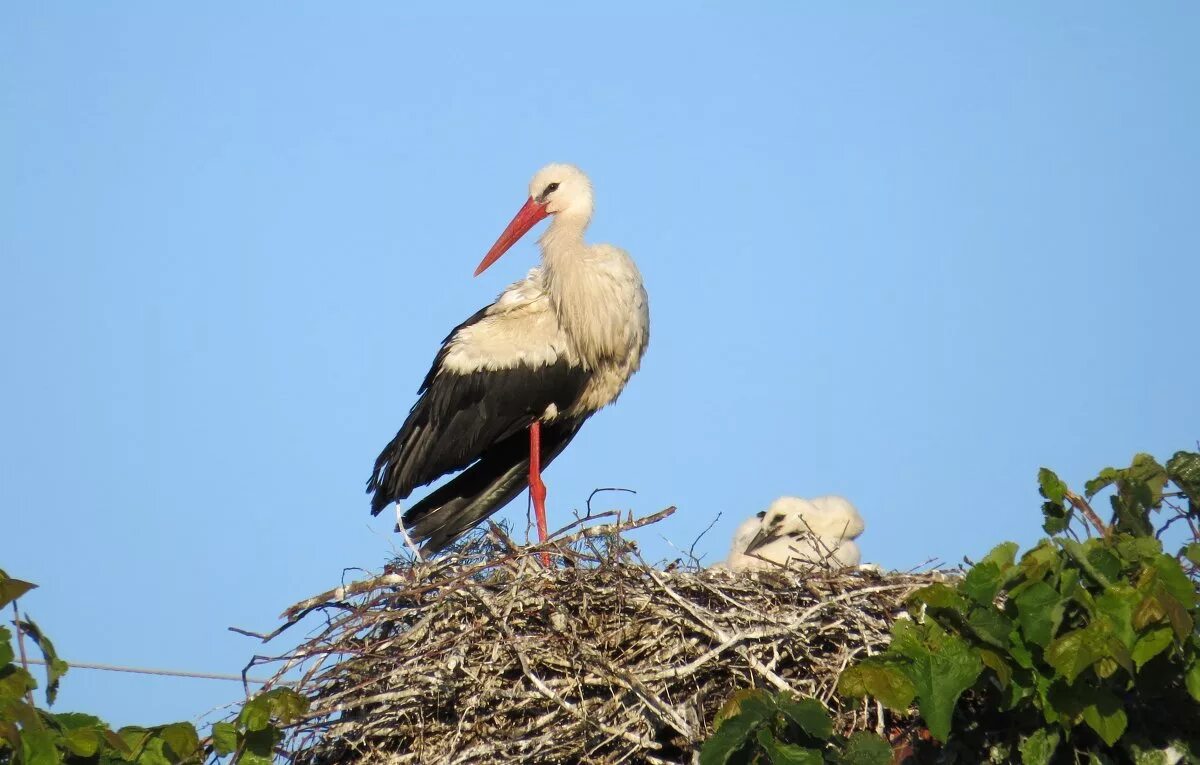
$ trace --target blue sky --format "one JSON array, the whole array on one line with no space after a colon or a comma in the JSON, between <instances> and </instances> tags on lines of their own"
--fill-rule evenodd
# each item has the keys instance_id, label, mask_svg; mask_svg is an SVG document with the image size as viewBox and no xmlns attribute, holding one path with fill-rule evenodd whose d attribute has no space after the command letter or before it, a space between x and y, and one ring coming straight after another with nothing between
<instances>
[{"instance_id":1,"label":"blue sky","mask_svg":"<svg viewBox=\"0 0 1200 765\"><path fill-rule=\"evenodd\" d=\"M271 630L282 607L338 583L344 567L379 568L392 552L391 518L370 519L363 487L375 455L399 426L442 336L536 261L532 236L477 280L470 273L519 204L531 173L549 161L575 162L592 175L598 202L591 238L625 247L641 265L651 298L652 340L643 368L616 406L597 415L547 475L552 528L601 485L637 489L601 502L645 514L675 504L680 512L638 537L650 558L672 557L722 514L697 549L719 560L735 524L780 495L846 494L867 517L864 557L898 569L979 555L1004 538L1030 544L1040 534L1035 472L1047 464L1075 483L1144 449L1164 458L1200 438L1200 357L1187 348L1197 322L1197 180L1200 176L1200 11L1190 3L827 4L661 7L649 13L609 2L605 17L557 6L410 16L400 4L4 4L0 11L0 314L4 365L0 383L2 568L43 585L25 604L69 659L235 673L261 647L225 627ZM94 710L119 724L194 717L238 694L236 684L114 676L78 670L66 677L58 708ZM522 500L504 514L523 526Z\"/></svg>"}]
</instances>

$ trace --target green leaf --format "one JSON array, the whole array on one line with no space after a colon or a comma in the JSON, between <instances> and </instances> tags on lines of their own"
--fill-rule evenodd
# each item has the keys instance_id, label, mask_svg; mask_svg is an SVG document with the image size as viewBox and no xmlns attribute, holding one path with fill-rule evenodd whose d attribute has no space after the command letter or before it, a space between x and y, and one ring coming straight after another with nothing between
<instances>
[{"instance_id":1,"label":"green leaf","mask_svg":"<svg viewBox=\"0 0 1200 765\"><path fill-rule=\"evenodd\" d=\"M727 720L704 744L700 753L700 765L725 765L746 745L762 722L745 715L738 715Z\"/></svg>"},{"instance_id":2,"label":"green leaf","mask_svg":"<svg viewBox=\"0 0 1200 765\"><path fill-rule=\"evenodd\" d=\"M152 735L147 741L141 753L136 760L137 765L172 765L172 761L167 755L164 748L165 745L162 739Z\"/></svg>"},{"instance_id":3,"label":"green leaf","mask_svg":"<svg viewBox=\"0 0 1200 765\"><path fill-rule=\"evenodd\" d=\"M10 664L5 667L0 667L0 707L6 702L18 701L29 691L36 688L36 682L33 678L25 669Z\"/></svg>"},{"instance_id":4,"label":"green leaf","mask_svg":"<svg viewBox=\"0 0 1200 765\"><path fill-rule=\"evenodd\" d=\"M237 719L239 723L249 731L256 731L264 729L269 725L271 716L270 699L264 694L260 694L249 701L244 705Z\"/></svg>"},{"instance_id":5,"label":"green leaf","mask_svg":"<svg viewBox=\"0 0 1200 765\"><path fill-rule=\"evenodd\" d=\"M1146 596L1135 610L1133 616L1134 627L1139 630L1164 618L1169 621L1180 641L1185 641L1196 625L1188 610L1196 605L1197 593L1176 559L1168 555L1161 555L1144 568L1138 579L1137 589Z\"/></svg>"},{"instance_id":6,"label":"green leaf","mask_svg":"<svg viewBox=\"0 0 1200 765\"><path fill-rule=\"evenodd\" d=\"M185 759L198 753L200 746L198 733L192 723L180 722L168 725L162 728L158 734L174 756L176 760Z\"/></svg>"},{"instance_id":7,"label":"green leaf","mask_svg":"<svg viewBox=\"0 0 1200 765\"><path fill-rule=\"evenodd\" d=\"M1050 643L1044 654L1045 660L1062 675L1068 683L1073 683L1080 673L1091 666L1099 659L1109 654L1103 637L1088 628L1071 631Z\"/></svg>"},{"instance_id":8,"label":"green leaf","mask_svg":"<svg viewBox=\"0 0 1200 765\"><path fill-rule=\"evenodd\" d=\"M1200 542L1192 542L1187 545L1181 550L1181 554L1194 566L1200 566ZM1200 500L1195 500L1199 502Z\"/></svg>"},{"instance_id":9,"label":"green leaf","mask_svg":"<svg viewBox=\"0 0 1200 765\"><path fill-rule=\"evenodd\" d=\"M1125 560L1127 564L1138 564L1154 558L1162 553L1162 543L1154 537L1135 537L1122 534L1114 537L1115 547L1119 556Z\"/></svg>"},{"instance_id":10,"label":"green leaf","mask_svg":"<svg viewBox=\"0 0 1200 765\"><path fill-rule=\"evenodd\" d=\"M1178 560L1174 556L1160 554L1151 561L1160 582L1169 593L1187 607L1196 606L1198 595L1195 586L1184 571Z\"/></svg>"},{"instance_id":11,"label":"green leaf","mask_svg":"<svg viewBox=\"0 0 1200 765\"><path fill-rule=\"evenodd\" d=\"M949 610L963 615L967 609L967 602L957 590L940 583L935 583L921 588L912 593L908 599L910 603L923 604L930 608Z\"/></svg>"},{"instance_id":12,"label":"green leaf","mask_svg":"<svg viewBox=\"0 0 1200 765\"><path fill-rule=\"evenodd\" d=\"M124 738L116 733L108 729L101 730L101 733L108 746L127 760L133 759L134 753Z\"/></svg>"},{"instance_id":13,"label":"green leaf","mask_svg":"<svg viewBox=\"0 0 1200 765\"><path fill-rule=\"evenodd\" d=\"M891 746L881 737L874 733L865 731L858 731L850 736L845 746L841 761L841 765L890 765L893 760L893 754Z\"/></svg>"},{"instance_id":14,"label":"green leaf","mask_svg":"<svg viewBox=\"0 0 1200 765\"><path fill-rule=\"evenodd\" d=\"M18 628L25 634L30 637L40 650L44 658L47 681L45 692L47 704L52 706L56 698L60 679L68 670L68 664L59 658L53 644L50 640L31 619L17 621Z\"/></svg>"},{"instance_id":15,"label":"green leaf","mask_svg":"<svg viewBox=\"0 0 1200 765\"><path fill-rule=\"evenodd\" d=\"M1118 470L1108 467L1101 471L1097 478L1087 481L1085 485L1085 495L1088 500L1092 499L1098 492L1115 483L1119 476Z\"/></svg>"},{"instance_id":16,"label":"green leaf","mask_svg":"<svg viewBox=\"0 0 1200 765\"><path fill-rule=\"evenodd\" d=\"M928 648L925 642L927 633L934 628L931 620L921 625L910 619L902 619L892 623L892 639L888 651L905 657L912 658L927 652Z\"/></svg>"},{"instance_id":17,"label":"green leaf","mask_svg":"<svg viewBox=\"0 0 1200 765\"><path fill-rule=\"evenodd\" d=\"M151 736L151 732L144 728L133 726L127 726L117 730L117 736L123 743L129 753L126 759L139 757Z\"/></svg>"},{"instance_id":18,"label":"green leaf","mask_svg":"<svg viewBox=\"0 0 1200 765\"><path fill-rule=\"evenodd\" d=\"M1194 659L1193 660L1185 675L1185 684L1189 693L1196 701L1200 702L1200 660Z\"/></svg>"},{"instance_id":19,"label":"green leaf","mask_svg":"<svg viewBox=\"0 0 1200 765\"><path fill-rule=\"evenodd\" d=\"M24 765L59 765L62 761L61 753L56 744L57 734L50 730L31 730L27 728L21 732L22 753Z\"/></svg>"},{"instance_id":20,"label":"green leaf","mask_svg":"<svg viewBox=\"0 0 1200 765\"><path fill-rule=\"evenodd\" d=\"M243 739L245 745L239 765L274 765L274 748L282 739L282 733L272 725L259 730L246 732Z\"/></svg>"},{"instance_id":21,"label":"green leaf","mask_svg":"<svg viewBox=\"0 0 1200 765\"><path fill-rule=\"evenodd\" d=\"M1062 620L1064 609L1063 598L1055 589L1044 582L1038 581L1030 585L1013 599L1017 612L1017 619L1027 641L1043 647L1048 645Z\"/></svg>"},{"instance_id":22,"label":"green leaf","mask_svg":"<svg viewBox=\"0 0 1200 765\"><path fill-rule=\"evenodd\" d=\"M1167 462L1166 471L1169 477L1193 503L1200 503L1200 453L1179 451Z\"/></svg>"},{"instance_id":23,"label":"green leaf","mask_svg":"<svg viewBox=\"0 0 1200 765\"><path fill-rule=\"evenodd\" d=\"M999 653L987 648L979 648L978 650L981 660L985 666L993 670L995 673L1001 689L1006 688L1011 680L1012 676L1012 669Z\"/></svg>"},{"instance_id":24,"label":"green leaf","mask_svg":"<svg viewBox=\"0 0 1200 765\"><path fill-rule=\"evenodd\" d=\"M1067 492L1067 486L1051 471L1043 467L1038 473L1039 491L1048 500L1042 504L1042 512L1044 519L1043 528L1051 536L1062 532L1070 525L1072 512L1065 504Z\"/></svg>"},{"instance_id":25,"label":"green leaf","mask_svg":"<svg viewBox=\"0 0 1200 765\"><path fill-rule=\"evenodd\" d=\"M107 725L99 718L93 715L80 713L68 712L70 713L60 713L53 715L53 719L57 722L60 727L65 730L73 730L87 728L99 730L107 729Z\"/></svg>"},{"instance_id":26,"label":"green leaf","mask_svg":"<svg viewBox=\"0 0 1200 765\"><path fill-rule=\"evenodd\" d=\"M1111 582L1119 578L1121 571L1121 563L1118 557L1098 540L1092 540L1084 546L1088 560L1096 570L1102 573L1105 578Z\"/></svg>"},{"instance_id":27,"label":"green leaf","mask_svg":"<svg viewBox=\"0 0 1200 765\"><path fill-rule=\"evenodd\" d=\"M265 694L269 701L269 706L272 718L282 725L286 725L299 718L309 710L309 699L288 687L279 687L271 690Z\"/></svg>"},{"instance_id":28,"label":"green leaf","mask_svg":"<svg viewBox=\"0 0 1200 765\"><path fill-rule=\"evenodd\" d=\"M1074 725L1080 718L1085 707L1092 703L1092 693L1094 689L1082 683L1069 684L1059 679L1050 683L1044 694L1048 707L1045 719L1049 722L1058 721L1068 726Z\"/></svg>"},{"instance_id":29,"label":"green leaf","mask_svg":"<svg viewBox=\"0 0 1200 765\"><path fill-rule=\"evenodd\" d=\"M785 695L780 697L777 702L779 710L789 719L801 728L804 732L813 737L824 741L829 739L832 735L832 722L826 709L819 701L809 698L793 699Z\"/></svg>"},{"instance_id":30,"label":"green leaf","mask_svg":"<svg viewBox=\"0 0 1200 765\"><path fill-rule=\"evenodd\" d=\"M99 749L103 739L102 733L98 730L90 728L81 728L67 731L63 735L63 744L71 753L85 758L93 756Z\"/></svg>"},{"instance_id":31,"label":"green leaf","mask_svg":"<svg viewBox=\"0 0 1200 765\"><path fill-rule=\"evenodd\" d=\"M1093 565L1088 555L1089 548L1075 540L1069 539L1058 539L1058 543L1067 554L1091 579L1102 587L1106 588L1112 585L1111 579Z\"/></svg>"},{"instance_id":32,"label":"green leaf","mask_svg":"<svg viewBox=\"0 0 1200 765\"><path fill-rule=\"evenodd\" d=\"M991 606L1006 577L997 563L989 561L974 566L966 575L962 581L960 587L961 591L978 604Z\"/></svg>"},{"instance_id":33,"label":"green leaf","mask_svg":"<svg viewBox=\"0 0 1200 765\"><path fill-rule=\"evenodd\" d=\"M1042 511L1045 518L1043 522L1042 527L1045 533L1052 536L1060 534L1069 527L1069 521L1066 511L1063 506L1048 502L1043 504Z\"/></svg>"},{"instance_id":34,"label":"green leaf","mask_svg":"<svg viewBox=\"0 0 1200 765\"><path fill-rule=\"evenodd\" d=\"M1147 633L1139 637L1132 650L1131 655L1138 670L1148 661L1156 656L1173 643L1173 633L1170 628L1164 627Z\"/></svg>"},{"instance_id":35,"label":"green leaf","mask_svg":"<svg viewBox=\"0 0 1200 765\"><path fill-rule=\"evenodd\" d=\"M1038 476L1039 489L1042 495L1047 499L1060 505L1064 503L1067 487L1055 473L1044 467L1039 469Z\"/></svg>"},{"instance_id":36,"label":"green leaf","mask_svg":"<svg viewBox=\"0 0 1200 765\"><path fill-rule=\"evenodd\" d=\"M1109 746L1113 746L1125 731L1127 724L1126 714L1120 702L1115 695L1104 689L1095 689L1092 696L1096 701L1083 709L1083 719L1105 742Z\"/></svg>"},{"instance_id":37,"label":"green leaf","mask_svg":"<svg viewBox=\"0 0 1200 765\"><path fill-rule=\"evenodd\" d=\"M218 756L225 756L233 752L237 747L237 728L232 723L226 722L218 722L213 724L212 729L212 738L214 750Z\"/></svg>"},{"instance_id":38,"label":"green leaf","mask_svg":"<svg viewBox=\"0 0 1200 765\"><path fill-rule=\"evenodd\" d=\"M713 724L714 730L719 729L725 721L744 713L762 719L774 714L774 703L769 693L760 689L741 689L734 692L718 711L714 717ZM743 711L743 703L748 707Z\"/></svg>"},{"instance_id":39,"label":"green leaf","mask_svg":"<svg viewBox=\"0 0 1200 765\"><path fill-rule=\"evenodd\" d=\"M865 661L849 668L839 677L838 690L842 695L859 698L868 695L872 696L889 708L896 711L907 711L916 695L916 688L906 674L894 666Z\"/></svg>"},{"instance_id":40,"label":"green leaf","mask_svg":"<svg viewBox=\"0 0 1200 765\"><path fill-rule=\"evenodd\" d=\"M912 660L905 670L916 689L919 709L932 735L944 743L948 738L954 708L961 693L972 686L983 670L983 664L977 653L963 640L942 630L935 624L930 623L923 650L910 656Z\"/></svg>"},{"instance_id":41,"label":"green leaf","mask_svg":"<svg viewBox=\"0 0 1200 765\"><path fill-rule=\"evenodd\" d=\"M1008 639L1013 627L1013 622L992 606L974 608L967 621L968 625L977 637L997 648L1003 649L1008 646Z\"/></svg>"},{"instance_id":42,"label":"green leaf","mask_svg":"<svg viewBox=\"0 0 1200 765\"><path fill-rule=\"evenodd\" d=\"M1060 561L1061 555L1057 547L1049 540L1042 540L1039 544L1024 554L1021 558L1019 565L1019 571L1027 582L1039 581L1045 578L1046 574L1055 569Z\"/></svg>"},{"instance_id":43,"label":"green leaf","mask_svg":"<svg viewBox=\"0 0 1200 765\"><path fill-rule=\"evenodd\" d=\"M0 572L0 609L17 599L32 589L38 587L35 584L21 580L8 577Z\"/></svg>"},{"instance_id":44,"label":"green leaf","mask_svg":"<svg viewBox=\"0 0 1200 765\"><path fill-rule=\"evenodd\" d=\"M1025 641L1021 631L1015 630L1010 635L1009 652L1018 666L1028 670L1032 669L1034 665L1034 661L1032 653Z\"/></svg>"},{"instance_id":45,"label":"green leaf","mask_svg":"<svg viewBox=\"0 0 1200 765\"><path fill-rule=\"evenodd\" d=\"M1137 495L1138 500L1148 507L1160 501L1162 490L1169 479L1167 470L1150 455L1145 453L1138 453L1134 458L1129 468L1122 471L1121 483L1127 483L1130 487L1130 491ZM1146 490L1150 494L1142 494Z\"/></svg>"},{"instance_id":46,"label":"green leaf","mask_svg":"<svg viewBox=\"0 0 1200 765\"><path fill-rule=\"evenodd\" d=\"M757 740L759 744L768 755L769 761L773 765L823 765L824 759L820 750L803 747L793 744L780 744L766 727L757 730Z\"/></svg>"},{"instance_id":47,"label":"green leaf","mask_svg":"<svg viewBox=\"0 0 1200 765\"><path fill-rule=\"evenodd\" d=\"M1109 498L1115 520L1113 527L1117 532L1131 534L1138 536L1151 536L1154 530L1149 518L1149 511L1141 504L1123 491Z\"/></svg>"},{"instance_id":48,"label":"green leaf","mask_svg":"<svg viewBox=\"0 0 1200 765\"><path fill-rule=\"evenodd\" d=\"M63 713L46 716L62 730L62 745L69 753L86 758L95 755L105 740L105 733L111 734L106 724L95 716L79 713Z\"/></svg>"},{"instance_id":49,"label":"green leaf","mask_svg":"<svg viewBox=\"0 0 1200 765\"><path fill-rule=\"evenodd\" d=\"M1126 648L1132 648L1137 637L1132 624L1134 610L1144 597L1136 590L1123 582L1109 588L1095 599L1095 603L1097 622L1118 638Z\"/></svg>"},{"instance_id":50,"label":"green leaf","mask_svg":"<svg viewBox=\"0 0 1200 765\"><path fill-rule=\"evenodd\" d=\"M1054 754L1058 747L1061 738L1059 732L1053 728L1040 728L1022 740L1020 746L1021 761L1023 765L1049 765Z\"/></svg>"},{"instance_id":51,"label":"green leaf","mask_svg":"<svg viewBox=\"0 0 1200 765\"><path fill-rule=\"evenodd\" d=\"M0 668L15 660L15 655L11 643L11 633L6 629L0 626Z\"/></svg>"}]
</instances>

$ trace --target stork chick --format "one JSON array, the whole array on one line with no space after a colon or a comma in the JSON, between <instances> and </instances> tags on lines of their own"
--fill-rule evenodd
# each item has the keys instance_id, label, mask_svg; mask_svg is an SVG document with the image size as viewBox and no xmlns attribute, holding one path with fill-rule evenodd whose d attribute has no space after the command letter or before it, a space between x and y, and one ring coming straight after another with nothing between
<instances>
[{"instance_id":1,"label":"stork chick","mask_svg":"<svg viewBox=\"0 0 1200 765\"><path fill-rule=\"evenodd\" d=\"M787 565L791 562L822 563L844 567L859 565L862 554L854 540L866 529L862 517L850 502L838 496L824 496L809 500L797 497L779 497L760 516L755 534L736 554L731 552L730 567L739 570L770 568L772 564Z\"/></svg>"}]
</instances>

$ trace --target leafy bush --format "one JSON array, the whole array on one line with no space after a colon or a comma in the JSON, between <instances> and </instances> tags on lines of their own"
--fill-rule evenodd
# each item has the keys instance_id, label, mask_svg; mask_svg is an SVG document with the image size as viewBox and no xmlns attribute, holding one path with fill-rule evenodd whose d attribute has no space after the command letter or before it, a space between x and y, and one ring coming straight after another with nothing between
<instances>
[{"instance_id":1,"label":"leafy bush","mask_svg":"<svg viewBox=\"0 0 1200 765\"><path fill-rule=\"evenodd\" d=\"M715 717L715 734L702 746L700 765L749 765L753 763L773 763L777 765L822 765L826 763L838 763L842 765L890 765L892 758L891 746L875 733L857 732L848 738L835 735L829 713L819 701L812 699L794 699L787 693L773 694L760 690L746 690L735 693Z\"/></svg>"},{"instance_id":2,"label":"leafy bush","mask_svg":"<svg viewBox=\"0 0 1200 765\"><path fill-rule=\"evenodd\" d=\"M1171 763L1165 750L1200 763L1200 601L1195 580L1200 562L1200 453L1179 452L1164 467L1147 455L1138 455L1127 469L1108 468L1087 484L1085 498L1073 493L1051 470L1039 472L1045 530L1052 535L1017 559L1015 542L999 545L955 584L933 584L913 593L910 605L917 618L896 622L888 651L866 659L843 673L838 690L851 697L873 696L890 709L904 713L915 702L929 732L942 746L917 744L920 761L959 762L1021 762L1027 765L1073 762ZM1175 522L1187 523L1193 537L1176 555L1165 552L1159 535ZM1111 486L1112 521L1103 522L1088 501Z\"/></svg>"},{"instance_id":3,"label":"leafy bush","mask_svg":"<svg viewBox=\"0 0 1200 765\"><path fill-rule=\"evenodd\" d=\"M275 750L283 736L281 728L307 711L308 700L288 688L276 688L257 695L243 706L234 722L216 722L210 738L202 742L193 724L180 722L150 727L126 726L115 731L98 717L77 713L52 713L36 706L33 692L38 684L30 672L17 661L12 631L0 626L0 765L57 765L61 763L164 765L194 764L228 755L244 765L267 765L273 762ZM53 705L61 677L68 671L68 664L59 658L52 643L31 619L19 615L14 602L37 585L12 578L0 569L0 609L12 603L19 640L27 636L42 653L46 663L46 705Z\"/></svg>"}]
</instances>

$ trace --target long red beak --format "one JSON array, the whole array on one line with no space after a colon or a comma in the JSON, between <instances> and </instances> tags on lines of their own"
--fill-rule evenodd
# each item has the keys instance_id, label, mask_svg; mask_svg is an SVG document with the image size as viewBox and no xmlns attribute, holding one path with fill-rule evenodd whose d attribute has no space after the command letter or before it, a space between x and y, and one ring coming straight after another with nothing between
<instances>
[{"instance_id":1,"label":"long red beak","mask_svg":"<svg viewBox=\"0 0 1200 765\"><path fill-rule=\"evenodd\" d=\"M474 275L478 276L498 259L530 229L539 222L548 216L545 205L537 202L531 197L520 209L475 270Z\"/></svg>"}]
</instances>

